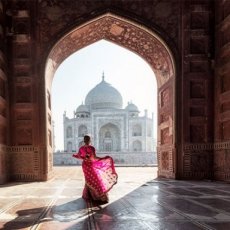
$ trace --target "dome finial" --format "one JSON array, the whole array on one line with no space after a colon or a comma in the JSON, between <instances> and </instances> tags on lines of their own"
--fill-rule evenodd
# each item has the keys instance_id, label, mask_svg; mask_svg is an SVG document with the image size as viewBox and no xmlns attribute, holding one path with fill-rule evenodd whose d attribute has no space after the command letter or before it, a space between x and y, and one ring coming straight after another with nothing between
<instances>
[{"instance_id":1,"label":"dome finial","mask_svg":"<svg viewBox=\"0 0 230 230\"><path fill-rule=\"evenodd\" d=\"M104 81L104 72L103 70L102 77L102 81Z\"/></svg>"}]
</instances>

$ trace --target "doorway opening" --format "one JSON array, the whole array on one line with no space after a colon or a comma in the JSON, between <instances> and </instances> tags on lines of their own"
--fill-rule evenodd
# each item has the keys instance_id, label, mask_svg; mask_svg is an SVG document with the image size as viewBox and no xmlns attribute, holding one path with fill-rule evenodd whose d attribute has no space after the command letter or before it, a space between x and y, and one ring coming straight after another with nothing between
<instances>
[{"instance_id":1,"label":"doorway opening","mask_svg":"<svg viewBox=\"0 0 230 230\"><path fill-rule=\"evenodd\" d=\"M44 89L46 93L45 102L46 132L47 140L48 172L52 172L53 160L53 149L52 132L53 128L52 124L51 93L53 78L56 71L59 66L67 57L83 48L103 39L112 42L137 54L147 62L155 74L157 83L157 115L158 119L157 124L157 148L158 170L158 175L166 177L175 178L176 169L175 132L175 70L174 59L170 50L166 43L155 33L142 25L139 25L124 18L108 13L73 29L56 43L48 55L45 73L45 82ZM140 148L140 143L135 142L136 147Z\"/></svg>"},{"instance_id":2,"label":"doorway opening","mask_svg":"<svg viewBox=\"0 0 230 230\"><path fill-rule=\"evenodd\" d=\"M101 40L74 53L61 64L57 70L52 85L52 116L54 123L54 166L80 165L82 162L72 157L72 153L77 151L82 144L83 136L89 133L99 156L112 155L116 165L121 166L133 166L140 167L157 166L156 142L157 130L156 114L157 108L157 85L155 76L151 68L142 58L126 49L105 40Z\"/></svg>"}]
</instances>

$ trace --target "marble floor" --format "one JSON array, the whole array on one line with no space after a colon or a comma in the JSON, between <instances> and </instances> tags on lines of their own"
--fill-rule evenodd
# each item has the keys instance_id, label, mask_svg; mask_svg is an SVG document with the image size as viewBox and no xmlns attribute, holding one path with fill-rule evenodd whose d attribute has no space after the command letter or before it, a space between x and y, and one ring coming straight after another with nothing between
<instances>
[{"instance_id":1,"label":"marble floor","mask_svg":"<svg viewBox=\"0 0 230 230\"><path fill-rule=\"evenodd\" d=\"M21 183L10 183L0 186L0 229L7 229L12 230L16 229L69 230L145 230L153 229L172 230L194 230L201 229L212 230L216 229L221 230L230 230L230 183L202 181L179 181L156 178L157 168L151 167L142 168L140 167L117 167L119 181L110 192L110 202L105 205L94 207L89 203L85 203L81 197L82 190L84 183L83 175L79 166L73 167L55 167L55 176L52 180L45 182Z\"/></svg>"}]
</instances>

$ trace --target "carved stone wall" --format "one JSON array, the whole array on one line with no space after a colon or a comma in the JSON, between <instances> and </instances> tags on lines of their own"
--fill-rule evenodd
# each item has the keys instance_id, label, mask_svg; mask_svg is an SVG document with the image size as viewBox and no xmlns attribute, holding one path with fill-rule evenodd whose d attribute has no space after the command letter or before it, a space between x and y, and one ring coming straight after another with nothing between
<instances>
[{"instance_id":1,"label":"carved stone wall","mask_svg":"<svg viewBox=\"0 0 230 230\"><path fill-rule=\"evenodd\" d=\"M7 149L8 153L10 175L9 176L10 180L26 181L43 180L47 180L47 157L43 156L43 153L45 155L46 144L40 128L39 102L41 99L41 92L39 92L39 84L40 79L39 72L39 60L37 60L37 46L36 13L36 1L29 1L22 0L18 1L7 1L6 8L8 17L7 26L8 55L7 58L9 61L9 79L10 83L8 87L10 94L9 126L10 128L9 141Z\"/></svg>"},{"instance_id":2,"label":"carved stone wall","mask_svg":"<svg viewBox=\"0 0 230 230\"><path fill-rule=\"evenodd\" d=\"M10 137L8 145L11 179L16 180L44 180L52 176L53 157L52 128L51 93L52 75L60 63L73 52L100 39L108 39L137 53L153 66L157 75L162 76L158 78L159 85L163 85L173 76L175 72L169 51L161 45L161 41L148 35L149 31L140 29L129 23L123 23L126 19L137 22L141 21L145 23L147 27L152 28L157 32L166 35L163 39L171 45L175 43L178 37L179 7L171 1L152 0L151 2L141 1L68 1L67 5L65 0L8 0L6 8L9 13L7 26L9 34L8 41L8 52L10 84L8 89L10 93L9 110ZM89 21L109 12L116 12L120 17L124 16L125 20L111 17L83 26ZM57 49L52 49L46 70L48 74L44 75L47 58L51 49L56 43L62 40ZM75 31L69 39L61 39L69 31ZM34 170L36 163L40 166L38 171ZM31 167L24 166L25 160ZM164 14L158 12L164 10ZM5 133L5 129L0 133Z\"/></svg>"},{"instance_id":3,"label":"carved stone wall","mask_svg":"<svg viewBox=\"0 0 230 230\"><path fill-rule=\"evenodd\" d=\"M175 178L176 167L175 162L176 156L176 152L174 144L175 138L175 126L174 122L176 118L174 116L174 111L173 104L176 102L171 100L174 98L174 87L170 79L166 84L162 85L158 90L158 145L157 149L158 157L158 176L162 176L166 177Z\"/></svg>"},{"instance_id":4,"label":"carved stone wall","mask_svg":"<svg viewBox=\"0 0 230 230\"><path fill-rule=\"evenodd\" d=\"M111 0L103 1L68 0L68 4L63 0L2 0L0 4L0 14L5 11L1 3L5 3L6 12L0 19L0 35L7 40L7 52L0 46L0 181L7 176L7 169L11 169L11 178L15 180L45 180L52 176L52 133L51 88L53 75L59 64L72 53L83 47L101 39L106 39L116 43L138 54L149 63L155 72L158 83L158 154L159 176L190 179L201 178L214 178L222 180L229 180L230 103L230 60L230 2L225 0L161 0L115 1ZM5 59L9 61L8 77L6 76ZM28 162L29 166L23 166L23 162ZM7 166L7 156L11 165ZM7 17L6 21L1 21L3 17ZM19 155L24 156L21 160ZM10 95L8 100L8 91Z\"/></svg>"},{"instance_id":5,"label":"carved stone wall","mask_svg":"<svg viewBox=\"0 0 230 230\"><path fill-rule=\"evenodd\" d=\"M6 150L6 147L8 143L8 104L9 106L8 97L8 82L7 65L5 51L6 53L6 38L7 34L5 33L6 29L5 20L6 20L5 11L5 3L4 1L0 1L0 184L5 182L7 180L8 176L8 162Z\"/></svg>"},{"instance_id":6,"label":"carved stone wall","mask_svg":"<svg viewBox=\"0 0 230 230\"><path fill-rule=\"evenodd\" d=\"M155 26L155 28L159 28L171 39L176 42L179 42L178 38L179 34L178 26L180 19L180 0L163 1L159 0L151 0L146 1L142 0L134 1L130 0L124 1L119 0L117 1L112 0L102 1L86 1L82 0L74 1L68 1L68 5L65 0L38 0L39 15L40 39L43 44L50 46L49 42L55 38L60 36L65 33L67 28L76 27L74 26L79 25L87 19L89 20L107 12L111 12L121 16L125 16L127 18L139 20L145 20L146 24Z\"/></svg>"},{"instance_id":7,"label":"carved stone wall","mask_svg":"<svg viewBox=\"0 0 230 230\"><path fill-rule=\"evenodd\" d=\"M11 180L34 181L39 180L41 179L39 173L40 175L39 153L40 153L38 148L31 147L27 146L13 146L15 147L10 147L8 148L8 152L10 160L10 169L11 173L10 174L10 178Z\"/></svg>"},{"instance_id":8,"label":"carved stone wall","mask_svg":"<svg viewBox=\"0 0 230 230\"><path fill-rule=\"evenodd\" d=\"M213 174L213 149L205 150L201 148L202 144L206 144L213 143L213 108L213 81L214 75L212 67L214 59L214 52L213 48L214 44L214 31L213 27L214 19L214 8L213 1L184 1L182 8L182 41L181 45L182 55L182 88L180 101L182 106L181 140L182 150L182 154L178 156L178 176L184 178L211 178Z\"/></svg>"},{"instance_id":9,"label":"carved stone wall","mask_svg":"<svg viewBox=\"0 0 230 230\"><path fill-rule=\"evenodd\" d=\"M216 54L215 89L215 142L227 146L224 148L215 149L214 154L214 175L215 179L220 180L226 180L230 181L230 149L229 145L230 141L230 1L219 0L221 1L216 1L216 10L217 8L216 17ZM228 145L225 144L228 143Z\"/></svg>"}]
</instances>

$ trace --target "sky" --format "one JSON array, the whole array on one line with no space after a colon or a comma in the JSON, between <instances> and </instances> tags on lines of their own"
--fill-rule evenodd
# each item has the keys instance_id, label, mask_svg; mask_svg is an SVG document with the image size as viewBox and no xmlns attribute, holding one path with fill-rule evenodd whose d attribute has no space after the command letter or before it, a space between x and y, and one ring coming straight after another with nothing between
<instances>
[{"instance_id":1,"label":"sky","mask_svg":"<svg viewBox=\"0 0 230 230\"><path fill-rule=\"evenodd\" d=\"M144 110L148 109L148 116L151 117L153 112L155 124L154 134L156 138L157 94L157 85L155 76L153 71L147 62L139 56L122 47L110 42L103 40L92 44L76 52L63 61L55 73L52 85L51 97L52 103L52 118L54 122L55 150L64 150L63 121L63 114L65 110L68 118L73 118L73 113L80 104L84 103L87 93L98 84L101 82L103 73L104 71L105 80L118 90L122 96L123 100L123 109L131 101L137 106L140 112L140 115L144 115Z\"/></svg>"}]
</instances>

